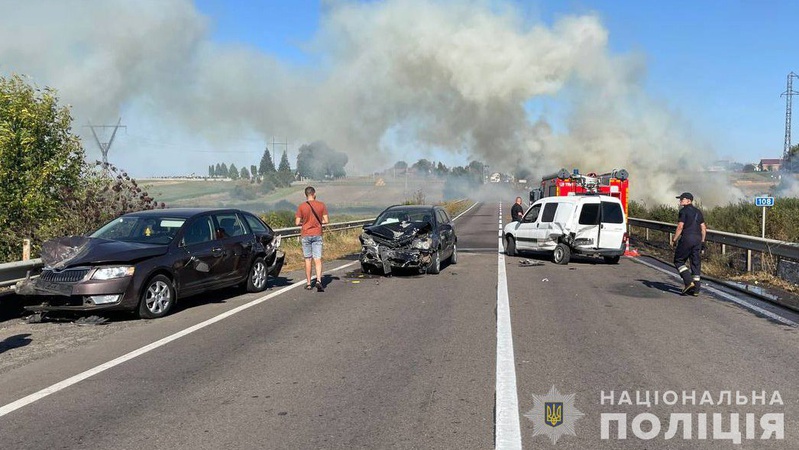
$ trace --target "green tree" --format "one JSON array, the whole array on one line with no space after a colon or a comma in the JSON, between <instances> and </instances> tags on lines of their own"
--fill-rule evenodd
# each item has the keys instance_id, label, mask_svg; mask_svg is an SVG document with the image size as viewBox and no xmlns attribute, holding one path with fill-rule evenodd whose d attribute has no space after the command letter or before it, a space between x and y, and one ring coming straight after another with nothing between
<instances>
[{"instance_id":1,"label":"green tree","mask_svg":"<svg viewBox=\"0 0 799 450\"><path fill-rule=\"evenodd\" d=\"M408 168L408 164L404 161L400 161L402 160L396 162L393 168L395 169L402 170L406 169Z\"/></svg>"},{"instance_id":2,"label":"green tree","mask_svg":"<svg viewBox=\"0 0 799 450\"><path fill-rule=\"evenodd\" d=\"M71 116L67 107L59 107L56 92L49 88L39 89L29 85L19 76L15 75L8 78L0 77L0 187L0 227L4 232L0 238L8 258L8 249L20 246L22 237L32 237L40 223L51 220L59 215L59 208L80 188L84 154L79 139L71 133Z\"/></svg>"},{"instance_id":3,"label":"green tree","mask_svg":"<svg viewBox=\"0 0 799 450\"><path fill-rule=\"evenodd\" d=\"M214 165L209 165L209 169L208 171L209 177L213 178L215 175L215 170Z\"/></svg>"},{"instance_id":4,"label":"green tree","mask_svg":"<svg viewBox=\"0 0 799 450\"><path fill-rule=\"evenodd\" d=\"M239 172L234 163L231 163L231 164L228 171L229 177L233 180L238 180L240 176Z\"/></svg>"},{"instance_id":5,"label":"green tree","mask_svg":"<svg viewBox=\"0 0 799 450\"><path fill-rule=\"evenodd\" d=\"M264 149L264 153L261 159L259 167L259 175L264 175L270 173L276 172L275 166L272 157L268 148L268 147Z\"/></svg>"},{"instance_id":6,"label":"green tree","mask_svg":"<svg viewBox=\"0 0 799 450\"><path fill-rule=\"evenodd\" d=\"M250 171L251 177L254 181L256 179L258 174L257 168L258 167L254 165L250 165Z\"/></svg>"},{"instance_id":7,"label":"green tree","mask_svg":"<svg viewBox=\"0 0 799 450\"><path fill-rule=\"evenodd\" d=\"M215 167L215 176L219 177L223 177L227 175L227 172L222 170L222 167L220 163L217 163Z\"/></svg>"},{"instance_id":8,"label":"green tree","mask_svg":"<svg viewBox=\"0 0 799 450\"><path fill-rule=\"evenodd\" d=\"M432 172L434 167L433 163L428 160L423 158L414 163L412 167L418 173L422 175L427 175Z\"/></svg>"},{"instance_id":9,"label":"green tree","mask_svg":"<svg viewBox=\"0 0 799 450\"><path fill-rule=\"evenodd\" d=\"M288 155L286 149L282 154L281 159L279 165L278 171L284 173L289 173L291 172L291 168L289 162Z\"/></svg>"},{"instance_id":10,"label":"green tree","mask_svg":"<svg viewBox=\"0 0 799 450\"><path fill-rule=\"evenodd\" d=\"M228 177L230 176L230 172L226 164L225 163L221 163L220 167L217 171L217 174L223 177Z\"/></svg>"},{"instance_id":11,"label":"green tree","mask_svg":"<svg viewBox=\"0 0 799 450\"><path fill-rule=\"evenodd\" d=\"M449 168L441 162L439 161L436 167L435 172L437 176L445 176L449 174Z\"/></svg>"},{"instance_id":12,"label":"green tree","mask_svg":"<svg viewBox=\"0 0 799 450\"><path fill-rule=\"evenodd\" d=\"M91 166L84 161L84 152L77 137L72 134L69 110L65 107L59 107L55 91L49 88L41 89L28 86L20 76L0 79L0 187L0 230L0 259L7 260L20 259L22 239L31 239L33 255L38 254L41 243L51 238L89 232L115 217L128 212L159 207L155 200L124 172L98 162Z\"/></svg>"},{"instance_id":13,"label":"green tree","mask_svg":"<svg viewBox=\"0 0 799 450\"><path fill-rule=\"evenodd\" d=\"M246 167L242 167L240 171L240 178L247 180L249 180L250 176L250 174L247 168Z\"/></svg>"}]
</instances>

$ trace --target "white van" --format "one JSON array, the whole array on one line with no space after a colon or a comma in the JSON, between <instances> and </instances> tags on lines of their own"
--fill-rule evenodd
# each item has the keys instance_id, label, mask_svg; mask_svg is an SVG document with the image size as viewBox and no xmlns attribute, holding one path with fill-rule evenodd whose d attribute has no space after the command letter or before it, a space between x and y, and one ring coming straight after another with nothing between
<instances>
[{"instance_id":1,"label":"white van","mask_svg":"<svg viewBox=\"0 0 799 450\"><path fill-rule=\"evenodd\" d=\"M504 243L507 255L513 256L519 251L540 251L553 252L553 261L558 264L568 264L572 254L603 257L607 263L616 264L624 253L627 236L626 230L627 220L620 200L614 197L599 195L577 195L548 197L538 200L529 207L521 221L508 223L503 230Z\"/></svg>"}]
</instances>

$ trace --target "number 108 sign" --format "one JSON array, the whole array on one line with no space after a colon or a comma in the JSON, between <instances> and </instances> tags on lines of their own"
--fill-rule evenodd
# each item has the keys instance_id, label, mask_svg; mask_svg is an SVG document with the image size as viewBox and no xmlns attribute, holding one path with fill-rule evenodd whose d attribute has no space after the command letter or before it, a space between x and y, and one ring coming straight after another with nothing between
<instances>
[{"instance_id":1,"label":"number 108 sign","mask_svg":"<svg viewBox=\"0 0 799 450\"><path fill-rule=\"evenodd\" d=\"M761 196L759 197L755 197L755 205L758 207L770 207L774 206L774 197Z\"/></svg>"}]
</instances>

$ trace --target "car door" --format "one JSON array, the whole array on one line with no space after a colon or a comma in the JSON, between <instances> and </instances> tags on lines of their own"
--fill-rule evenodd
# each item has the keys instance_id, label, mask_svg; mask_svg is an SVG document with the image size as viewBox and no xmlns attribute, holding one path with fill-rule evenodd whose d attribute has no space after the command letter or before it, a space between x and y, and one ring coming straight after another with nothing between
<instances>
[{"instance_id":1,"label":"car door","mask_svg":"<svg viewBox=\"0 0 799 450\"><path fill-rule=\"evenodd\" d=\"M215 212L212 216L215 222L217 242L222 251L221 259L219 263L221 276L219 281L223 284L237 282L247 276L253 256L254 236L244 224L237 211Z\"/></svg>"},{"instance_id":2,"label":"car door","mask_svg":"<svg viewBox=\"0 0 799 450\"><path fill-rule=\"evenodd\" d=\"M528 210L516 227L515 237L516 241L516 249L523 250L534 250L537 248L535 234L538 224L538 220L542 207L542 203L534 203Z\"/></svg>"},{"instance_id":3,"label":"car door","mask_svg":"<svg viewBox=\"0 0 799 450\"><path fill-rule=\"evenodd\" d=\"M626 227L624 213L620 204L615 202L607 201L601 201L601 208L599 238L599 247L607 249L620 249L622 245L624 233L626 232Z\"/></svg>"},{"instance_id":4,"label":"car door","mask_svg":"<svg viewBox=\"0 0 799 450\"><path fill-rule=\"evenodd\" d=\"M443 259L448 258L452 253L455 241L454 227L449 217L443 209L436 209L436 218L438 222L439 232L443 251L441 257Z\"/></svg>"},{"instance_id":5,"label":"car door","mask_svg":"<svg viewBox=\"0 0 799 450\"><path fill-rule=\"evenodd\" d=\"M545 203L540 217L538 221L538 226L533 230L532 235L536 240L536 244L539 249L553 249L557 243L557 237L563 234L562 227L555 223L555 218L560 204L554 201Z\"/></svg>"},{"instance_id":6,"label":"car door","mask_svg":"<svg viewBox=\"0 0 799 450\"><path fill-rule=\"evenodd\" d=\"M185 293L198 292L212 288L221 278L220 267L222 251L215 239L214 233L215 228L212 219L209 215L204 215L186 222L179 247L184 256L177 262L176 273L181 291Z\"/></svg>"}]
</instances>

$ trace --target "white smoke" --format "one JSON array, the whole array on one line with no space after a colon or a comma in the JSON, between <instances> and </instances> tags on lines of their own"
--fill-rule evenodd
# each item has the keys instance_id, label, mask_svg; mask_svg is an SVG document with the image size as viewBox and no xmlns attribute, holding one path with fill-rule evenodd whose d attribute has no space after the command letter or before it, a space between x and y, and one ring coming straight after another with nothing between
<instances>
[{"instance_id":1,"label":"white smoke","mask_svg":"<svg viewBox=\"0 0 799 450\"><path fill-rule=\"evenodd\" d=\"M322 140L349 155L350 166L365 171L383 168L404 157L400 152L409 147L468 155L502 171L526 166L537 176L565 167L599 172L622 166L631 173L631 196L654 202L669 202L686 186L674 186L674 173L697 168L713 154L705 143L695 138L686 121L646 95L643 86L645 67L642 55L614 55L608 48L608 32L596 15L565 16L552 24L527 23L512 5L494 1L389 0L359 3L343 1L324 1L320 32L307 46L314 64L310 67L288 64L255 48L222 45L210 39L211 18L203 16L189 0L87 2L83 1L5 0L0 19L0 73L23 73L59 90L64 101L73 105L76 123L113 123L125 112L143 115L137 122L153 130L154 139L136 149L136 159L127 160L134 175L174 173L176 164L185 172L204 173L208 165L220 161L219 154L191 154L199 136L220 152L232 148L241 136L267 139L277 133L300 143ZM556 97L570 99L570 115L563 125L567 132L555 132L551 117L528 117L525 106L533 100ZM167 134L158 126L178 126L186 145L173 144L166 149L152 144ZM730 191L723 189L717 201L730 200ZM258 160L233 162L249 165Z\"/></svg>"}]
</instances>

